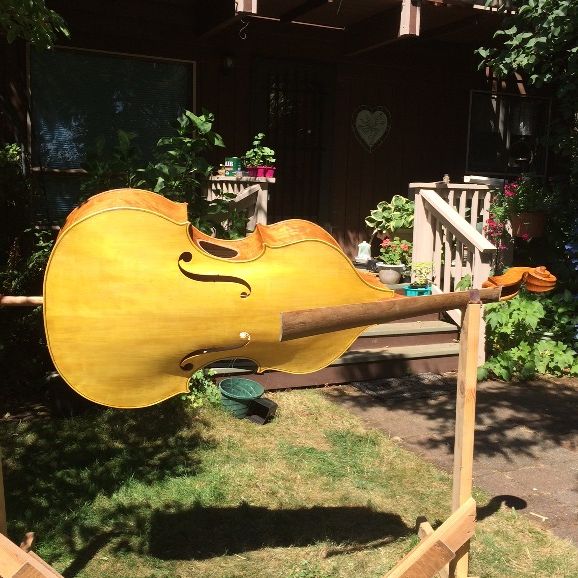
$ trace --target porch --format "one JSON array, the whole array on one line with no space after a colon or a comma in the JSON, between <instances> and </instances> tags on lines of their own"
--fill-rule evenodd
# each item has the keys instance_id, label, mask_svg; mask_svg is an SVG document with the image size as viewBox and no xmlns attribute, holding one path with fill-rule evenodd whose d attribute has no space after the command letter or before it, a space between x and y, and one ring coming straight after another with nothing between
<instances>
[{"instance_id":1,"label":"porch","mask_svg":"<svg viewBox=\"0 0 578 578\"><path fill-rule=\"evenodd\" d=\"M426 372L441 373L458 370L459 338L462 315L462 310L451 310L441 314L433 314L410 318L403 321L374 326L364 331L345 354L324 369L308 375L297 375L268 372L257 374L253 363L243 360L232 360L214 364L212 368L218 375L245 374L259 382L267 389L281 389L347 383ZM415 200L413 239L413 262L432 262L432 292L436 294L458 290L458 284L466 279L468 288L480 289L491 273L492 262L496 254L496 247L481 234L488 218L493 190L487 184L451 183L447 180L429 183L410 183L408 195ZM249 211L252 223L262 206L257 199L268 197L262 190L258 194L253 183L246 190L239 179L236 184L240 201L246 204L247 190L253 190L253 203ZM480 335L479 364L484 363L484 323L482 322ZM213 195L219 186L225 190L231 184L212 181ZM403 295L403 285L390 286Z\"/></svg>"}]
</instances>

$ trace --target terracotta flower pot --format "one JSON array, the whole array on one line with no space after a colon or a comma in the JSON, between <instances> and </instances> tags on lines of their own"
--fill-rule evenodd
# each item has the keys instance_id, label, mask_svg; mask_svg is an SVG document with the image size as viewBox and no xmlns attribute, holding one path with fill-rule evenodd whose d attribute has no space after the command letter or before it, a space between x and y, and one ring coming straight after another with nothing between
<instances>
[{"instance_id":1,"label":"terracotta flower pot","mask_svg":"<svg viewBox=\"0 0 578 578\"><path fill-rule=\"evenodd\" d=\"M545 213L541 212L524 212L517 215L512 216L511 220L512 232L513 236L526 239L542 237L544 233L545 221Z\"/></svg>"}]
</instances>

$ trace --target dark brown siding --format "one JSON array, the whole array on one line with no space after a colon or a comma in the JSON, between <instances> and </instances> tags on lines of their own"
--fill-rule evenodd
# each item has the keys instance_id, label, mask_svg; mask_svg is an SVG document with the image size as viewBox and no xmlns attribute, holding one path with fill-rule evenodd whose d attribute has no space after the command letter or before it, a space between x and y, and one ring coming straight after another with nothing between
<instances>
[{"instance_id":1,"label":"dark brown siding","mask_svg":"<svg viewBox=\"0 0 578 578\"><path fill-rule=\"evenodd\" d=\"M279 159L278 183L272 188L271 218L312 216L331 229L344 248L351 254L361 238L368 238L363 219L377 202L406 192L409 181L438 180L447 172L456 180L461 179L464 172L469 89L484 86L476 69L472 46L415 39L404 40L354 58L343 58L344 41L342 32L251 20L246 30L247 40L240 39L241 25L239 21L208 38L195 39L201 16L186 4L127 0L71 3L59 0L49 4L64 16L71 29L70 46L197 61L197 107L207 109L216 115L215 129L222 134L227 145L226 155L241 155L249 147L251 136L260 130L255 102L257 62L303 63L320 67L326 75L330 93L323 119L323 158L318 169L307 164L306 156L283 172L284 159ZM13 119L2 115L2 137L17 138L10 125L22 124L26 117L25 53L21 47L17 50L3 48L0 54L2 94L14 109ZM361 105L387 108L391 114L391 130L381 146L371 153L363 149L352 131L352 115ZM233 68L223 68L224 57L232 58ZM211 160L221 163L223 154ZM300 185L307 191L300 196Z\"/></svg>"}]
</instances>

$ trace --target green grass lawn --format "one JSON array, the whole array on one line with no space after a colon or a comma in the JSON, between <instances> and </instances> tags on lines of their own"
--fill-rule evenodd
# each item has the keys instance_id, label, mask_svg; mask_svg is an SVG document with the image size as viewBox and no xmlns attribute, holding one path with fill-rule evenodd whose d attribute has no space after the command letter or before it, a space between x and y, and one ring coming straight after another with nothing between
<instances>
[{"instance_id":1,"label":"green grass lawn","mask_svg":"<svg viewBox=\"0 0 578 578\"><path fill-rule=\"evenodd\" d=\"M329 401L321 391L301 391L270 394L279 405L278 417L265 427L233 419L216 409L203 409L196 415L186 411L178 399L141 411L96 410L73 419L49 419L2 423L1 440L5 461L5 481L10 535L16 542L29 529L37 533L36 551L69 578L75 576L90 578L175 578L196 577L297 578L380 577L417 542L414 520L422 514L435 526L449 515L451 477L398 446L381 433L365 429L357 419ZM472 574L481 578L578 577L578 550L540 530L514 511L501 510L479 522L472 546ZM475 496L482 507L489 497L478 491Z\"/></svg>"}]
</instances>

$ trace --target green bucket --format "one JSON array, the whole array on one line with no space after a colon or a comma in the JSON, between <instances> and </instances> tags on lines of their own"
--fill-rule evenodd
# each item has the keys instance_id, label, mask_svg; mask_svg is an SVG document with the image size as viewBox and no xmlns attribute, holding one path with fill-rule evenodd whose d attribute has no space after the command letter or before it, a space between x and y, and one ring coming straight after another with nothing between
<instances>
[{"instance_id":1,"label":"green bucket","mask_svg":"<svg viewBox=\"0 0 578 578\"><path fill-rule=\"evenodd\" d=\"M240 419L246 417L250 402L262 396L264 392L263 386L257 382L249 379L241 378L225 378L220 382L219 387L221 394L221 404L225 410Z\"/></svg>"}]
</instances>

